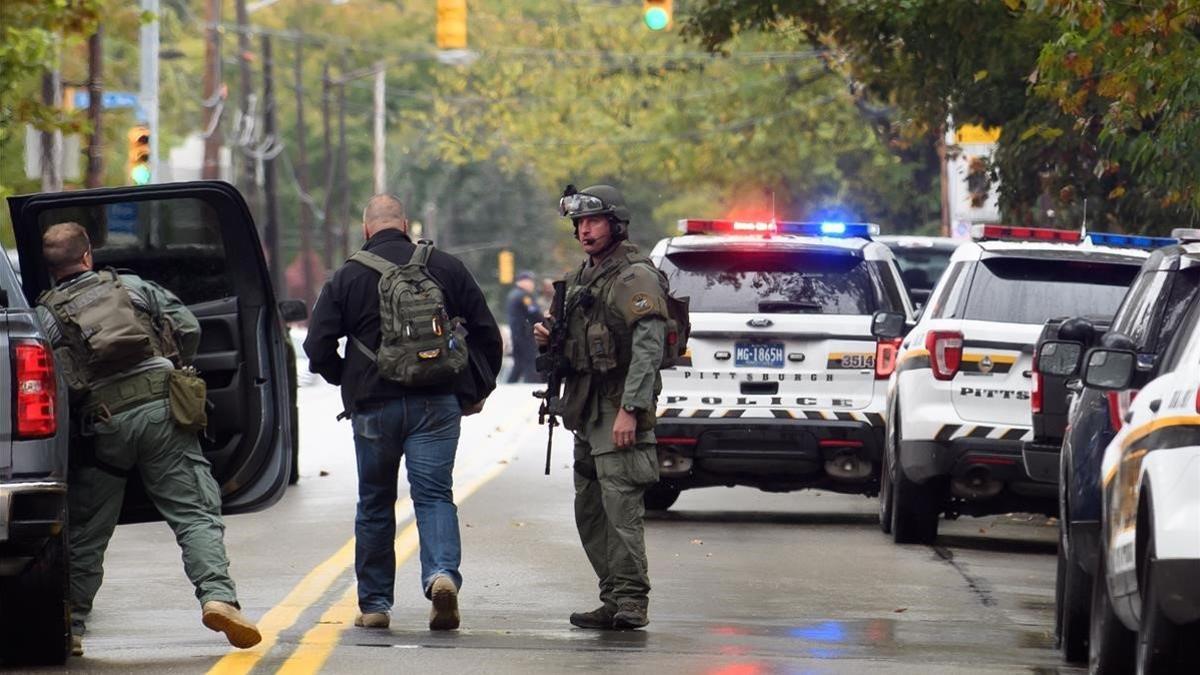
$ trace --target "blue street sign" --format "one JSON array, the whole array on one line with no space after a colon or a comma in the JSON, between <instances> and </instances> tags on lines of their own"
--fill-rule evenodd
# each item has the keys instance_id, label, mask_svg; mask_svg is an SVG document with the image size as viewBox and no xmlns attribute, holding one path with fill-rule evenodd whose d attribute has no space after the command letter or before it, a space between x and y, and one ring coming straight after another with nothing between
<instances>
[{"instance_id":1,"label":"blue street sign","mask_svg":"<svg viewBox=\"0 0 1200 675\"><path fill-rule=\"evenodd\" d=\"M102 108L106 109L125 108L137 108L139 104L137 92L127 92L105 91L102 95ZM84 89L75 90L73 102L76 109L83 109L88 107L90 103L90 92Z\"/></svg>"},{"instance_id":2,"label":"blue street sign","mask_svg":"<svg viewBox=\"0 0 1200 675\"><path fill-rule=\"evenodd\" d=\"M122 202L108 205L106 216L107 230L109 234L135 235L138 213L138 205L134 202Z\"/></svg>"}]
</instances>

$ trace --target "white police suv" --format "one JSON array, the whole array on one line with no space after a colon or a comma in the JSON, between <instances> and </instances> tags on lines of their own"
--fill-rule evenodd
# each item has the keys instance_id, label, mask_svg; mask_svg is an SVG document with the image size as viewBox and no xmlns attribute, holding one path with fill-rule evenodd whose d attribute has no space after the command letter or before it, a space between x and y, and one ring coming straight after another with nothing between
<instances>
[{"instance_id":1,"label":"white police suv","mask_svg":"<svg viewBox=\"0 0 1200 675\"><path fill-rule=\"evenodd\" d=\"M1200 672L1200 502L1200 304L1193 304L1157 365L1158 377L1144 384L1145 370L1134 351L1099 348L1087 352L1083 377L1088 386L1119 393L1140 387L1123 416L1119 431L1104 451L1100 474L1103 501L1100 566L1093 591L1091 639L1096 642L1089 651L1093 669L1105 672L1128 672L1134 669L1127 659L1135 653L1137 673ZM1182 241L1180 275L1200 275L1200 230L1177 230L1171 233ZM1136 631L1136 651L1130 648Z\"/></svg>"},{"instance_id":2,"label":"white police suv","mask_svg":"<svg viewBox=\"0 0 1200 675\"><path fill-rule=\"evenodd\" d=\"M900 340L878 341L871 333L872 314L882 309L910 318L912 307L889 248L870 239L878 226L858 223L755 222L680 220L681 235L660 241L650 256L669 279L673 295L690 297L691 331L685 363L663 372L657 428L661 480L645 497L648 508L667 509L685 488L719 485L747 485L770 491L787 491L810 487L872 495L878 490L878 467L884 427L884 390Z\"/></svg>"},{"instance_id":3,"label":"white police suv","mask_svg":"<svg viewBox=\"0 0 1200 675\"><path fill-rule=\"evenodd\" d=\"M935 539L940 515L981 515L1019 511L1057 514L1057 485L1034 483L1025 471L1021 442L1031 436L1032 353L1043 324L1049 318L1088 315L1110 319L1148 252L1138 249L1096 244L1107 235L1095 234L1085 241L1079 231L987 225L974 228L973 241L960 246L922 311L919 322L905 335L888 389L888 424L880 492L880 524L899 543L930 543ZM874 332L884 338L902 334L906 328L896 316L879 315Z\"/></svg>"}]
</instances>

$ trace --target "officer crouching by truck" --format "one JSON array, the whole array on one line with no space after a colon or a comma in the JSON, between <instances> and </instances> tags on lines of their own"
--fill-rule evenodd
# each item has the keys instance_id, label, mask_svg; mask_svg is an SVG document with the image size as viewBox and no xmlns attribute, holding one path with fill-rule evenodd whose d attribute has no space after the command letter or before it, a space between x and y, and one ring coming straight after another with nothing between
<instances>
[{"instance_id":1,"label":"officer crouching by truck","mask_svg":"<svg viewBox=\"0 0 1200 675\"><path fill-rule=\"evenodd\" d=\"M43 256L56 284L38 298L38 311L70 390L74 429L69 468L70 601L72 616L72 655L81 655L86 622L102 580L104 554L120 515L127 475L137 469L150 498L171 527L182 550L185 569L202 607L202 623L211 630L223 632L234 647L249 648L262 640L257 627L240 612L223 539L220 492L196 435L206 422L205 385L192 368L182 367L193 358L200 341L199 321L173 293L150 281L109 270L95 271L91 244L84 226L71 222L52 225L43 235Z\"/></svg>"},{"instance_id":2,"label":"officer crouching by truck","mask_svg":"<svg viewBox=\"0 0 1200 675\"><path fill-rule=\"evenodd\" d=\"M654 430L656 418L655 400L662 383L657 371L668 359L667 336L671 329L666 281L650 260L627 240L630 215L620 191L610 186L598 185L578 191L569 185L560 201L560 215L571 219L587 260L555 290L566 294L556 298L552 327L536 324L534 334L539 347L550 350L551 375L544 408L550 415L561 413L564 426L574 432L575 516L581 542L599 580L601 606L595 610L570 614L570 623L582 629L632 630L646 625L650 587L644 536L644 490L659 480ZM557 376L565 378L565 391L557 401Z\"/></svg>"}]
</instances>

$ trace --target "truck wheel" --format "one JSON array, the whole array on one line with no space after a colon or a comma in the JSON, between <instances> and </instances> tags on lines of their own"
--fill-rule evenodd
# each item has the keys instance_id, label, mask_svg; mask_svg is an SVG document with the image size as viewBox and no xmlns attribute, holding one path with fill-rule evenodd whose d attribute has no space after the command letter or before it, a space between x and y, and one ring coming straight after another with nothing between
<instances>
[{"instance_id":1,"label":"truck wheel","mask_svg":"<svg viewBox=\"0 0 1200 675\"><path fill-rule=\"evenodd\" d=\"M22 574L0 580L0 663L7 665L62 665L70 651L70 633L68 599L68 572L65 527L63 532L51 538L29 568Z\"/></svg>"},{"instance_id":2,"label":"truck wheel","mask_svg":"<svg viewBox=\"0 0 1200 675\"><path fill-rule=\"evenodd\" d=\"M1102 547L1099 553L1099 561L1092 586L1088 648L1089 658L1089 674L1094 675L1115 675L1131 672L1133 663L1135 635L1123 625L1115 614L1109 594L1105 567L1107 554Z\"/></svg>"},{"instance_id":3,"label":"truck wheel","mask_svg":"<svg viewBox=\"0 0 1200 675\"><path fill-rule=\"evenodd\" d=\"M1086 663L1088 655L1089 611L1093 579L1074 559L1065 552L1063 544L1065 533L1060 532L1058 565L1060 569L1056 586L1056 616L1062 651L1065 661L1072 663ZM1060 520L1060 528L1066 528L1065 523Z\"/></svg>"},{"instance_id":4,"label":"truck wheel","mask_svg":"<svg viewBox=\"0 0 1200 675\"><path fill-rule=\"evenodd\" d=\"M898 425L895 434L890 427L886 432L880 475L879 512L879 523L883 534L892 534L892 528L893 510L892 506L895 465L893 458L895 453L895 437L898 430ZM895 425L900 424L894 409L892 415L888 418L895 421Z\"/></svg>"},{"instance_id":5,"label":"truck wheel","mask_svg":"<svg viewBox=\"0 0 1200 675\"><path fill-rule=\"evenodd\" d=\"M900 544L931 544L936 540L939 520L943 504L944 488L943 482L938 479L932 479L923 485L915 483L907 478L896 454L896 465L892 470L892 522L891 529L894 542ZM897 437L896 449L898 454L899 445Z\"/></svg>"},{"instance_id":6,"label":"truck wheel","mask_svg":"<svg viewBox=\"0 0 1200 675\"><path fill-rule=\"evenodd\" d=\"M680 489L665 484L660 482L646 489L644 493L644 504L646 509L658 511L669 509L675 502L681 493Z\"/></svg>"}]
</instances>

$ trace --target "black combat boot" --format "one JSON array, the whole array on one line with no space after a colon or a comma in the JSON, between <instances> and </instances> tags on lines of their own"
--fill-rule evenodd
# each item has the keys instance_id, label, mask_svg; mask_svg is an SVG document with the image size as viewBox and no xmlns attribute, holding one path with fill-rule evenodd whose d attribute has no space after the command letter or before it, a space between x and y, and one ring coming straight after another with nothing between
<instances>
[{"instance_id":1,"label":"black combat boot","mask_svg":"<svg viewBox=\"0 0 1200 675\"><path fill-rule=\"evenodd\" d=\"M617 610L613 617L612 627L616 630L630 630L645 627L648 623L646 602L630 599L619 600Z\"/></svg>"},{"instance_id":2,"label":"black combat boot","mask_svg":"<svg viewBox=\"0 0 1200 675\"><path fill-rule=\"evenodd\" d=\"M603 605L595 610L587 612L578 612L570 614L570 623L578 628L601 630L613 630L613 619L617 609L608 605Z\"/></svg>"}]
</instances>

